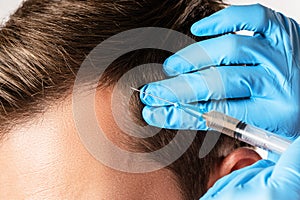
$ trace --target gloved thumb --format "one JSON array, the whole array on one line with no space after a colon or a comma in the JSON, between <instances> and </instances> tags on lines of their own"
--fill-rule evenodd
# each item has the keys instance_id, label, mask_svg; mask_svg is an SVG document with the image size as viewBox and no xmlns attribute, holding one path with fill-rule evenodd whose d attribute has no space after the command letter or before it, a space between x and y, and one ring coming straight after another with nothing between
<instances>
[{"instance_id":1,"label":"gloved thumb","mask_svg":"<svg viewBox=\"0 0 300 200\"><path fill-rule=\"evenodd\" d=\"M300 137L298 137L289 147L280 158L277 163L273 173L271 177L274 181L282 181L286 182L286 181L290 182L291 181L295 183L299 183L300 181Z\"/></svg>"}]
</instances>

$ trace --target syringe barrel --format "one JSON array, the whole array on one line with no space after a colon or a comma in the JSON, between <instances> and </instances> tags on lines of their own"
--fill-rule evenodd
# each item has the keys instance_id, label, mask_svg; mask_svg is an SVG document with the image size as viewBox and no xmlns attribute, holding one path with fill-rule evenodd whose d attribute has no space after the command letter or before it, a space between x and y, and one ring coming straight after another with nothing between
<instances>
[{"instance_id":1,"label":"syringe barrel","mask_svg":"<svg viewBox=\"0 0 300 200\"><path fill-rule=\"evenodd\" d=\"M239 120L216 111L213 111L203 114L203 117L206 121L207 126L215 130L249 144L253 146L261 148L270 151L280 154L284 152L289 145L290 145L291 141L284 139L273 133L244 123Z\"/></svg>"},{"instance_id":2,"label":"syringe barrel","mask_svg":"<svg viewBox=\"0 0 300 200\"><path fill-rule=\"evenodd\" d=\"M243 129L237 128L235 132L235 138L257 147L279 154L281 154L287 149L291 142L291 141L285 139L275 134L270 132L250 125L246 125Z\"/></svg>"}]
</instances>

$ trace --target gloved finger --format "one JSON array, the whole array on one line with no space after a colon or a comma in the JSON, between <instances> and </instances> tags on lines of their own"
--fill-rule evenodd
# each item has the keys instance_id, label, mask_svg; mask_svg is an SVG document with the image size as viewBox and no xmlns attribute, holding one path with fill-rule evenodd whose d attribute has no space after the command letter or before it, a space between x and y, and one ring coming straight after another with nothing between
<instances>
[{"instance_id":1,"label":"gloved finger","mask_svg":"<svg viewBox=\"0 0 300 200\"><path fill-rule=\"evenodd\" d=\"M179 51L167 59L166 60L163 65L164 72L169 76L175 76L184 73L203 69L210 66L233 65L242 65L240 64L255 65L263 63L261 56L265 54L262 52L268 52L269 54L273 51L267 40L258 35L254 36L248 36L240 35L230 34L207 40L202 41L191 45Z\"/></svg>"},{"instance_id":2,"label":"gloved finger","mask_svg":"<svg viewBox=\"0 0 300 200\"><path fill-rule=\"evenodd\" d=\"M299 136L281 156L277 163L277 164L271 177L271 181L275 181L276 183L280 182L284 182L287 183L291 181L298 184L300 181L300 138ZM291 186L293 185L292 183Z\"/></svg>"},{"instance_id":3,"label":"gloved finger","mask_svg":"<svg viewBox=\"0 0 300 200\"><path fill-rule=\"evenodd\" d=\"M173 106L165 106L159 107L145 106L142 113L144 119L149 125L156 126L161 128L176 129L183 130L181 129L196 130L209 130L205 123L205 121L202 117L198 118L186 112L179 107ZM248 99L243 100L233 100L213 101L202 103L194 103L193 106L197 108L201 112L208 112L212 110L218 111L239 119L244 119L247 113L260 113L250 109L260 109L258 100ZM250 116L251 119L256 117Z\"/></svg>"},{"instance_id":4,"label":"gloved finger","mask_svg":"<svg viewBox=\"0 0 300 200\"><path fill-rule=\"evenodd\" d=\"M267 160L260 160L252 165L233 172L226 176L225 176L217 181L208 191L201 199L209 199L216 196L219 192L222 196L222 191L226 190L228 186L229 187L233 188L243 184L245 184L249 181L254 177L258 175L259 175L259 173L266 169L274 166L276 164L271 161Z\"/></svg>"},{"instance_id":5,"label":"gloved finger","mask_svg":"<svg viewBox=\"0 0 300 200\"><path fill-rule=\"evenodd\" d=\"M202 118L196 118L193 116L174 106L158 107L145 106L142 111L142 115L145 121L150 125L162 128L172 129L185 130L208 130L208 128L205 123L205 120Z\"/></svg>"},{"instance_id":6,"label":"gloved finger","mask_svg":"<svg viewBox=\"0 0 300 200\"><path fill-rule=\"evenodd\" d=\"M220 11L193 24L191 28L192 33L197 36L218 35L220 34L231 33L242 30L254 31L254 32L262 34L269 30L270 23L267 22L268 15L273 16L268 13L274 12L273 11L259 4L254 5L238 6L231 6L224 9Z\"/></svg>"},{"instance_id":7,"label":"gloved finger","mask_svg":"<svg viewBox=\"0 0 300 200\"><path fill-rule=\"evenodd\" d=\"M261 86L273 88L274 83L274 79L264 67L260 66L251 66L247 67L241 66L225 66L221 67L212 67L204 70L186 74L183 74L173 78L151 83L144 86L141 90L140 97L143 103L150 106L159 106L170 105L170 103L154 97L155 96L162 98L175 103L187 103L212 100L218 100L234 98L263 97L267 95L270 90L263 90Z\"/></svg>"}]
</instances>

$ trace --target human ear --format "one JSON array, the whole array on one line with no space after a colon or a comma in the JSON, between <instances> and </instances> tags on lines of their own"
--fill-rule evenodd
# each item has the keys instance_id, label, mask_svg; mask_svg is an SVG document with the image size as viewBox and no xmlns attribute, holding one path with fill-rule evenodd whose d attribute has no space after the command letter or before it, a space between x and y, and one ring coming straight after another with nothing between
<instances>
[{"instance_id":1,"label":"human ear","mask_svg":"<svg viewBox=\"0 0 300 200\"><path fill-rule=\"evenodd\" d=\"M210 175L210 179L208 182L208 188L210 188L216 181L224 176L229 174L234 171L251 165L258 161L258 160L262 159L260 155L255 151L254 150L249 148L242 147L237 149L236 149L227 155L222 161L214 173Z\"/></svg>"}]
</instances>

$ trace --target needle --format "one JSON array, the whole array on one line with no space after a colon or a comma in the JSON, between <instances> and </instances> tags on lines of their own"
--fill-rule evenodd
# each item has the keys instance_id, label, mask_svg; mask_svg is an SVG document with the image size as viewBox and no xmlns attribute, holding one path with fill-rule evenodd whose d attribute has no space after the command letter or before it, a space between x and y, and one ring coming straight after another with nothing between
<instances>
[{"instance_id":1,"label":"needle","mask_svg":"<svg viewBox=\"0 0 300 200\"><path fill-rule=\"evenodd\" d=\"M175 103L165 99L149 93L145 92L142 91L133 87L130 87L131 89L140 93L142 93L150 96L155 98L166 102L172 104L177 107L178 105L178 103Z\"/></svg>"}]
</instances>

